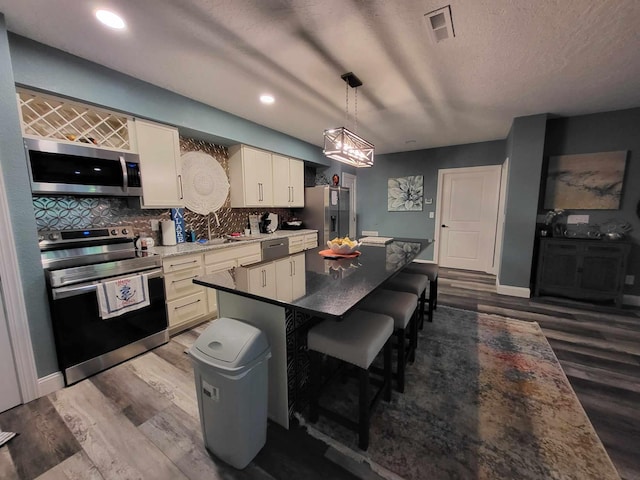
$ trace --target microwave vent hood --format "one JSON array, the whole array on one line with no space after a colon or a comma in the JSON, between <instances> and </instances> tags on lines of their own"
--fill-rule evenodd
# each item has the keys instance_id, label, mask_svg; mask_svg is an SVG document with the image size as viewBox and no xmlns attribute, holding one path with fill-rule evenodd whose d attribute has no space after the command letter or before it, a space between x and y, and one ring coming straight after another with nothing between
<instances>
[{"instance_id":1,"label":"microwave vent hood","mask_svg":"<svg viewBox=\"0 0 640 480\"><path fill-rule=\"evenodd\" d=\"M142 196L142 188L139 156L133 153L109 150L87 146L70 144L48 140L25 138L24 141L32 194L57 194L134 197Z\"/></svg>"}]
</instances>

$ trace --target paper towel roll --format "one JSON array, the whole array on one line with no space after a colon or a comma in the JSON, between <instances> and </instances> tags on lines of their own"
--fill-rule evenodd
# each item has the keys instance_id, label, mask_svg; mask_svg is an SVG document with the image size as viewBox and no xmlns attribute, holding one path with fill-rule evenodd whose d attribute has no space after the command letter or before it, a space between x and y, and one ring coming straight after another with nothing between
<instances>
[{"instance_id":1,"label":"paper towel roll","mask_svg":"<svg viewBox=\"0 0 640 480\"><path fill-rule=\"evenodd\" d=\"M161 220L162 242L163 245L177 245L176 237L176 233L175 224L173 220Z\"/></svg>"}]
</instances>

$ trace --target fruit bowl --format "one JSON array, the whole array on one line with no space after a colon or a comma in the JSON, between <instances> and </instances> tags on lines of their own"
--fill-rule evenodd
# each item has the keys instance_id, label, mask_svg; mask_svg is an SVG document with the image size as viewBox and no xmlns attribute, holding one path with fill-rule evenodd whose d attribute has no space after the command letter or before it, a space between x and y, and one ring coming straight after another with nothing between
<instances>
[{"instance_id":1,"label":"fruit bowl","mask_svg":"<svg viewBox=\"0 0 640 480\"><path fill-rule=\"evenodd\" d=\"M335 240L327 241L327 245L330 250L334 253L340 254L344 255L353 253L361 246L361 242L352 241L339 239L338 240L334 239Z\"/></svg>"}]
</instances>

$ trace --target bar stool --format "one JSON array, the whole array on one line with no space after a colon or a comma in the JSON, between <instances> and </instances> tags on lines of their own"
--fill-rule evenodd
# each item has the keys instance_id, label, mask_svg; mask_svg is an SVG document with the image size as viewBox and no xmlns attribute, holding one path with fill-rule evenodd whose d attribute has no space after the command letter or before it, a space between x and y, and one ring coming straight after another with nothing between
<instances>
[{"instance_id":1,"label":"bar stool","mask_svg":"<svg viewBox=\"0 0 640 480\"><path fill-rule=\"evenodd\" d=\"M369 442L369 429L371 414L382 395L387 402L391 399L392 352L390 338L393 332L393 319L386 315L356 310L342 321L326 320L309 329L307 343L311 361L311 393L309 417L311 423L317 422L320 411L325 416L357 432L359 436L359 447L363 450L367 450ZM359 419L357 423L346 417L319 405L319 399L323 385L321 367L323 354L358 367L359 382ZM384 347L384 369L383 380L372 401L369 402L371 384L369 374L371 363Z\"/></svg>"},{"instance_id":2,"label":"bar stool","mask_svg":"<svg viewBox=\"0 0 640 480\"><path fill-rule=\"evenodd\" d=\"M419 317L420 325L422 325L424 321L424 315L426 300L426 290L429 285L429 280L427 276L420 274L406 273L403 271L387 281L382 286L382 288L390 290L408 292L416 295L419 299Z\"/></svg>"},{"instance_id":3,"label":"bar stool","mask_svg":"<svg viewBox=\"0 0 640 480\"><path fill-rule=\"evenodd\" d=\"M417 315L418 297L411 293L389 290L378 288L373 292L358 305L359 309L387 315L394 319L394 335L397 339L396 346L398 353L396 371L394 375L397 381L397 391L404 392L405 376L405 366L408 360L413 360L417 346L418 328ZM406 340L409 326L409 345L407 349Z\"/></svg>"},{"instance_id":4,"label":"bar stool","mask_svg":"<svg viewBox=\"0 0 640 480\"><path fill-rule=\"evenodd\" d=\"M414 261L403 269L403 272L414 274L419 274L427 276L430 283L428 303L428 318L429 322L433 322L433 311L437 309L438 281L438 275L439 267L437 263L428 263L416 262ZM422 329L422 322L420 327Z\"/></svg>"}]
</instances>

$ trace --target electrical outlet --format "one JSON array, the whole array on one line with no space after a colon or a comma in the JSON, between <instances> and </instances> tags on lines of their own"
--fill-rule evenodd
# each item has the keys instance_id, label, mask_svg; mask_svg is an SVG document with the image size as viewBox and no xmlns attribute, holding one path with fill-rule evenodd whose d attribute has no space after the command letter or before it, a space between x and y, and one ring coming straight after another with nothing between
<instances>
[{"instance_id":1,"label":"electrical outlet","mask_svg":"<svg viewBox=\"0 0 640 480\"><path fill-rule=\"evenodd\" d=\"M363 236L379 236L378 231L367 231L363 230L362 233Z\"/></svg>"},{"instance_id":2,"label":"electrical outlet","mask_svg":"<svg viewBox=\"0 0 640 480\"><path fill-rule=\"evenodd\" d=\"M626 275L625 278L625 285L634 285L635 280L635 276L633 275Z\"/></svg>"},{"instance_id":3,"label":"electrical outlet","mask_svg":"<svg viewBox=\"0 0 640 480\"><path fill-rule=\"evenodd\" d=\"M429 218L431 219L435 218L433 217L435 216L433 211L430 211L429 214Z\"/></svg>"},{"instance_id":4,"label":"electrical outlet","mask_svg":"<svg viewBox=\"0 0 640 480\"><path fill-rule=\"evenodd\" d=\"M159 231L159 221L157 220L152 219L150 222L151 224L151 230L154 231Z\"/></svg>"}]
</instances>

